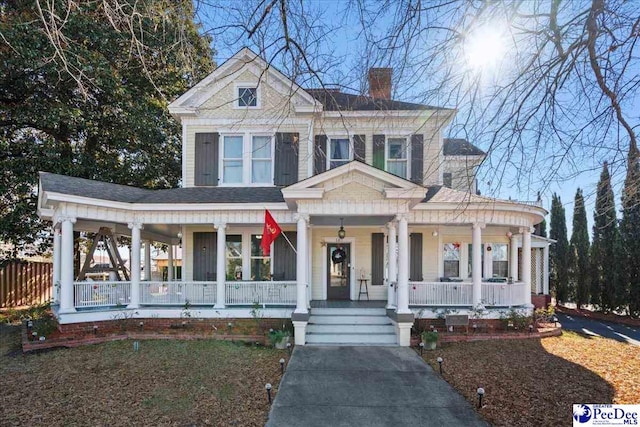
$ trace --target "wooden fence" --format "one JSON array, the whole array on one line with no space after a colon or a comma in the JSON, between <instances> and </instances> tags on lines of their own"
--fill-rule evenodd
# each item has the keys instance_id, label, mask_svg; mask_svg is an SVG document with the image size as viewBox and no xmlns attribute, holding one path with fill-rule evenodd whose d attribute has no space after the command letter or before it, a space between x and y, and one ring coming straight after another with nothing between
<instances>
[{"instance_id":1,"label":"wooden fence","mask_svg":"<svg viewBox=\"0 0 640 427\"><path fill-rule=\"evenodd\" d=\"M12 308L45 303L51 299L52 295L52 263L36 262L12 261L0 268L0 308Z\"/></svg>"}]
</instances>

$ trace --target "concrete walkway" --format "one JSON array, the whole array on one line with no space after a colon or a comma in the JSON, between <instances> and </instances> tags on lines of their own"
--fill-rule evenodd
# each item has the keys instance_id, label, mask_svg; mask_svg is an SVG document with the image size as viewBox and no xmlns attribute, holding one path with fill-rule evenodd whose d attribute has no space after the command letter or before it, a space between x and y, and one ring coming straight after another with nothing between
<instances>
[{"instance_id":1,"label":"concrete walkway","mask_svg":"<svg viewBox=\"0 0 640 427\"><path fill-rule=\"evenodd\" d=\"M468 402L426 364L413 349L392 347L326 347L307 346L296 347L281 383L270 413L267 427L308 426L486 426Z\"/></svg>"},{"instance_id":2,"label":"concrete walkway","mask_svg":"<svg viewBox=\"0 0 640 427\"><path fill-rule=\"evenodd\" d=\"M592 319L581 316L576 316L560 313L556 314L563 329L583 333L588 335L599 336L612 339L634 345L640 346L640 328Z\"/></svg>"}]
</instances>

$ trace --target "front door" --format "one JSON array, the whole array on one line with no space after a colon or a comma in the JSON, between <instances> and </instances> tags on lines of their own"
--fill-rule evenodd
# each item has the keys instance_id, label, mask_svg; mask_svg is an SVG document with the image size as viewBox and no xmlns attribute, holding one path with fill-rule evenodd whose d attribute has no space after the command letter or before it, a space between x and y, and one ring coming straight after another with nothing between
<instances>
[{"instance_id":1,"label":"front door","mask_svg":"<svg viewBox=\"0 0 640 427\"><path fill-rule=\"evenodd\" d=\"M328 243L327 246L327 298L335 300L350 300L350 272L351 268L350 257L350 243Z\"/></svg>"}]
</instances>

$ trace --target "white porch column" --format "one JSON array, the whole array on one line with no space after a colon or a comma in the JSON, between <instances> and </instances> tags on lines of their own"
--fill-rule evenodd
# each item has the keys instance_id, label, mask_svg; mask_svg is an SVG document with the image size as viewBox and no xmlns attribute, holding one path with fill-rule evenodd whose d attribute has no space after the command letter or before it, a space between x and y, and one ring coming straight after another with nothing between
<instances>
[{"instance_id":1,"label":"white porch column","mask_svg":"<svg viewBox=\"0 0 640 427\"><path fill-rule=\"evenodd\" d=\"M524 289L524 304L527 308L532 306L531 301L531 228L527 227L521 229L522 235L522 280L525 284Z\"/></svg>"},{"instance_id":2,"label":"white porch column","mask_svg":"<svg viewBox=\"0 0 640 427\"><path fill-rule=\"evenodd\" d=\"M147 281L151 280L151 241L145 241L144 244L144 280Z\"/></svg>"},{"instance_id":3,"label":"white porch column","mask_svg":"<svg viewBox=\"0 0 640 427\"><path fill-rule=\"evenodd\" d=\"M127 308L138 308L140 299L140 289L141 265L140 261L141 241L141 230L143 227L141 223L137 222L128 223L128 226L131 230L131 250L130 269L131 287L130 302Z\"/></svg>"},{"instance_id":4,"label":"white porch column","mask_svg":"<svg viewBox=\"0 0 640 427\"><path fill-rule=\"evenodd\" d=\"M214 308L218 308L220 309L225 308L226 298L226 222L215 223L217 230L217 248L216 271L216 302Z\"/></svg>"},{"instance_id":5,"label":"white porch column","mask_svg":"<svg viewBox=\"0 0 640 427\"><path fill-rule=\"evenodd\" d=\"M513 282L518 282L518 240L516 234L512 234L510 241L510 260L509 264L510 270L509 276L512 278Z\"/></svg>"},{"instance_id":6,"label":"white porch column","mask_svg":"<svg viewBox=\"0 0 640 427\"><path fill-rule=\"evenodd\" d=\"M305 314L308 313L307 304L307 246L308 248L307 237L308 215L304 214L298 214L297 225L297 241L296 250L297 248L296 265L297 291L297 301L295 313Z\"/></svg>"},{"instance_id":7,"label":"white porch column","mask_svg":"<svg viewBox=\"0 0 640 427\"><path fill-rule=\"evenodd\" d=\"M543 261L544 265L543 272L543 295L549 295L549 245L547 244L543 249Z\"/></svg>"},{"instance_id":8,"label":"white porch column","mask_svg":"<svg viewBox=\"0 0 640 427\"><path fill-rule=\"evenodd\" d=\"M312 249L313 233L313 229L309 223L308 227L308 231L307 240L308 240L307 251L308 266L307 271L307 284L308 282L307 291L307 307L311 309L312 291Z\"/></svg>"},{"instance_id":9,"label":"white porch column","mask_svg":"<svg viewBox=\"0 0 640 427\"><path fill-rule=\"evenodd\" d=\"M60 313L68 313L75 312L74 293L74 244L73 225L76 221L76 218L70 217L60 217L61 225L61 248L60 271L60 287L61 291L60 300Z\"/></svg>"},{"instance_id":10,"label":"white porch column","mask_svg":"<svg viewBox=\"0 0 640 427\"><path fill-rule=\"evenodd\" d=\"M397 236L396 225L394 221L392 221L387 224L388 230L388 251L389 257L388 276L387 291L388 289L386 309L395 307L395 296L397 284Z\"/></svg>"},{"instance_id":11,"label":"white porch column","mask_svg":"<svg viewBox=\"0 0 640 427\"><path fill-rule=\"evenodd\" d=\"M173 244L169 244L168 248L167 273L167 281L171 282L172 280L173 282L174 271L174 267L173 252L174 248Z\"/></svg>"},{"instance_id":12,"label":"white porch column","mask_svg":"<svg viewBox=\"0 0 640 427\"><path fill-rule=\"evenodd\" d=\"M407 314L411 313L408 306L408 299L409 259L409 242L408 221L405 215L398 216L399 221L398 246L399 244L398 257L398 272L397 307L396 312L399 314Z\"/></svg>"},{"instance_id":13,"label":"white porch column","mask_svg":"<svg viewBox=\"0 0 640 427\"><path fill-rule=\"evenodd\" d=\"M61 235L59 230L55 228L55 224L54 223L53 234L53 251L52 280L53 284L52 293L52 304L58 304L60 300L60 291L61 269L60 261L61 259Z\"/></svg>"},{"instance_id":14,"label":"white porch column","mask_svg":"<svg viewBox=\"0 0 640 427\"><path fill-rule=\"evenodd\" d=\"M484 224L478 223L474 223L472 227L472 281L473 285L472 288L472 296L473 308L481 306L482 296L481 294L482 290L482 268L481 264L482 260L482 228L484 228Z\"/></svg>"}]
</instances>

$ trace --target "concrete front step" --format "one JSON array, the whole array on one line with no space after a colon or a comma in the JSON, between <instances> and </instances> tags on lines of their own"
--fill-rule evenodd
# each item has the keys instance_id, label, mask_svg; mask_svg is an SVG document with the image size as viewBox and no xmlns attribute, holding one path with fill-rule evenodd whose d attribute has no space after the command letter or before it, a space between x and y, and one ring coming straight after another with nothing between
<instances>
[{"instance_id":1,"label":"concrete front step","mask_svg":"<svg viewBox=\"0 0 640 427\"><path fill-rule=\"evenodd\" d=\"M390 323L390 319L386 316L374 315L316 315L313 310L308 322L311 324L370 324L381 325Z\"/></svg>"},{"instance_id":2,"label":"concrete front step","mask_svg":"<svg viewBox=\"0 0 640 427\"><path fill-rule=\"evenodd\" d=\"M307 333L329 333L340 334L344 333L349 334L370 333L386 334L391 333L395 333L395 327L389 322L386 324L319 324L309 323L307 327Z\"/></svg>"},{"instance_id":3,"label":"concrete front step","mask_svg":"<svg viewBox=\"0 0 640 427\"><path fill-rule=\"evenodd\" d=\"M368 316L386 316L386 308L311 308L311 315L345 315Z\"/></svg>"},{"instance_id":4,"label":"concrete front step","mask_svg":"<svg viewBox=\"0 0 640 427\"><path fill-rule=\"evenodd\" d=\"M306 342L311 345L315 344L330 345L341 344L339 345L354 344L383 345L395 345L397 341L395 333L357 333L353 334L349 333L343 333L339 334L333 333L309 333L306 337Z\"/></svg>"}]
</instances>

